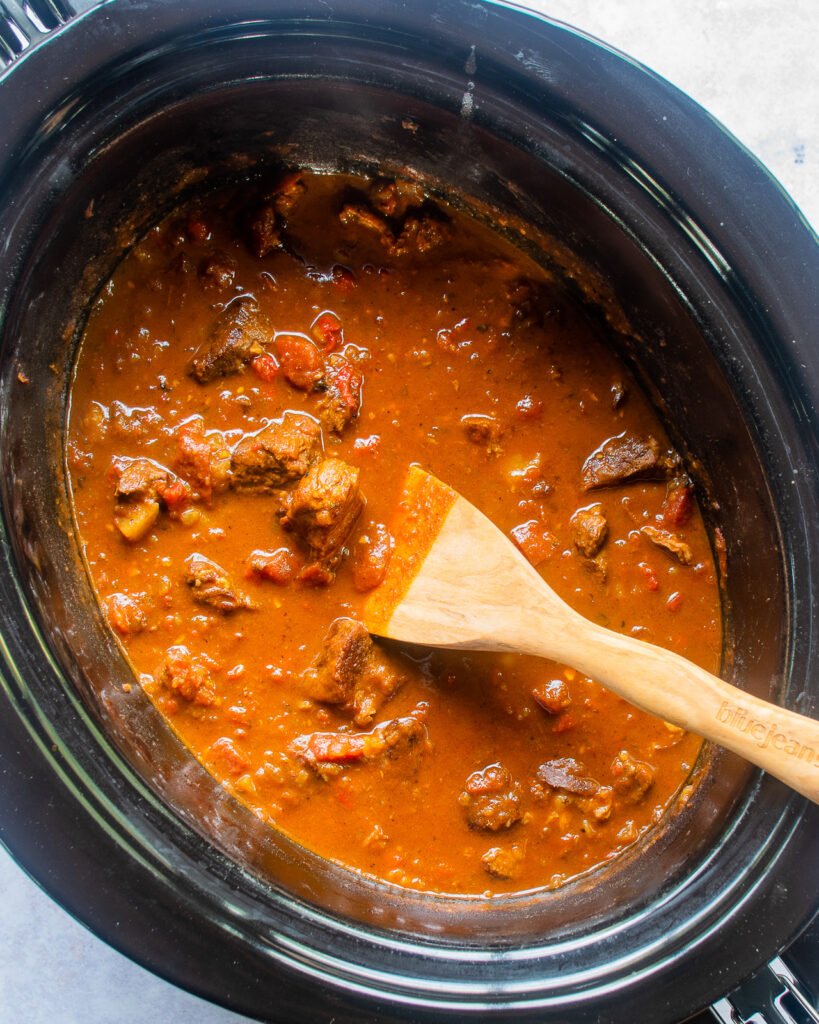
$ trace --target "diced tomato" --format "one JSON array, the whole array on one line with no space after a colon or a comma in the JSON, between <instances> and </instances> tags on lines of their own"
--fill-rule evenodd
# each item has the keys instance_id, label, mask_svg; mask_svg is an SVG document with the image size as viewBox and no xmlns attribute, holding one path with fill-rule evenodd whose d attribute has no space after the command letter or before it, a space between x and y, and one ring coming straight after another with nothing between
<instances>
[{"instance_id":1,"label":"diced tomato","mask_svg":"<svg viewBox=\"0 0 819 1024\"><path fill-rule=\"evenodd\" d=\"M210 236L210 232L207 225L201 217L195 214L191 214L187 219L186 224L186 232L190 240L197 243L206 241Z\"/></svg>"},{"instance_id":2,"label":"diced tomato","mask_svg":"<svg viewBox=\"0 0 819 1024\"><path fill-rule=\"evenodd\" d=\"M206 500L210 497L212 489L212 448L205 435L204 424L199 416L180 426L177 435L177 455L174 466L187 478L195 484Z\"/></svg>"},{"instance_id":3,"label":"diced tomato","mask_svg":"<svg viewBox=\"0 0 819 1024\"><path fill-rule=\"evenodd\" d=\"M361 760L365 754L365 742L360 735L352 734L348 735L337 733L314 733L309 736L306 746L306 752L309 758L318 763L343 763Z\"/></svg>"},{"instance_id":4,"label":"diced tomato","mask_svg":"<svg viewBox=\"0 0 819 1024\"><path fill-rule=\"evenodd\" d=\"M675 612L679 610L683 602L683 595L679 592L675 592L667 599L666 605L669 611Z\"/></svg>"},{"instance_id":5,"label":"diced tomato","mask_svg":"<svg viewBox=\"0 0 819 1024\"><path fill-rule=\"evenodd\" d=\"M693 511L694 501L694 488L689 484L673 484L669 486L663 505L662 512L663 520L669 525L677 528L686 524L690 518Z\"/></svg>"},{"instance_id":6,"label":"diced tomato","mask_svg":"<svg viewBox=\"0 0 819 1024\"><path fill-rule=\"evenodd\" d=\"M259 550L253 551L247 560L246 575L250 576L257 575L279 585L287 584L294 578L299 568L300 562L296 555L287 547L282 547L270 552Z\"/></svg>"},{"instance_id":7,"label":"diced tomato","mask_svg":"<svg viewBox=\"0 0 819 1024\"><path fill-rule=\"evenodd\" d=\"M264 382L269 383L278 377L279 373L279 366L274 356L269 353L264 353L252 359L251 368L258 378Z\"/></svg>"},{"instance_id":8,"label":"diced tomato","mask_svg":"<svg viewBox=\"0 0 819 1024\"><path fill-rule=\"evenodd\" d=\"M577 723L574 717L570 713L566 713L557 718L556 722L552 727L552 732L558 734L574 729Z\"/></svg>"},{"instance_id":9,"label":"diced tomato","mask_svg":"<svg viewBox=\"0 0 819 1024\"><path fill-rule=\"evenodd\" d=\"M290 334L278 336L275 343L282 374L294 387L307 391L311 390L321 376L322 364L321 354L312 341L301 335Z\"/></svg>"},{"instance_id":10,"label":"diced tomato","mask_svg":"<svg viewBox=\"0 0 819 1024\"><path fill-rule=\"evenodd\" d=\"M659 581L653 568L648 562L640 562L637 566L644 578L646 588L650 591L657 591L659 588Z\"/></svg>"},{"instance_id":11,"label":"diced tomato","mask_svg":"<svg viewBox=\"0 0 819 1024\"><path fill-rule=\"evenodd\" d=\"M386 575L394 544L392 535L384 524L374 523L369 527L356 546L355 559L353 566L353 577L355 588L361 592L372 590L382 582Z\"/></svg>"},{"instance_id":12,"label":"diced tomato","mask_svg":"<svg viewBox=\"0 0 819 1024\"><path fill-rule=\"evenodd\" d=\"M340 347L343 342L343 326L337 315L331 311L325 311L318 316L313 323L311 329L312 336L321 346L325 352L330 352Z\"/></svg>"},{"instance_id":13,"label":"diced tomato","mask_svg":"<svg viewBox=\"0 0 819 1024\"><path fill-rule=\"evenodd\" d=\"M361 385L361 376L350 362L343 361L341 365L337 366L333 375L333 386L342 402L350 409L358 410Z\"/></svg>"},{"instance_id":14,"label":"diced tomato","mask_svg":"<svg viewBox=\"0 0 819 1024\"><path fill-rule=\"evenodd\" d=\"M189 486L182 480L177 479L161 489L160 495L170 513L178 512L186 505L188 504L191 498L191 491Z\"/></svg>"},{"instance_id":15,"label":"diced tomato","mask_svg":"<svg viewBox=\"0 0 819 1024\"><path fill-rule=\"evenodd\" d=\"M552 555L557 545L556 538L544 527L543 523L537 520L530 520L515 527L511 531L511 536L529 562L535 567L539 565Z\"/></svg>"},{"instance_id":16,"label":"diced tomato","mask_svg":"<svg viewBox=\"0 0 819 1024\"><path fill-rule=\"evenodd\" d=\"M247 771L250 765L246 758L240 754L232 740L227 737L220 737L211 746L209 750L210 759L214 760L230 774L239 775Z\"/></svg>"},{"instance_id":17,"label":"diced tomato","mask_svg":"<svg viewBox=\"0 0 819 1024\"><path fill-rule=\"evenodd\" d=\"M571 705L572 701L567 682L562 679L555 679L538 684L532 691L532 696L538 705L550 714L555 715L561 714Z\"/></svg>"},{"instance_id":18,"label":"diced tomato","mask_svg":"<svg viewBox=\"0 0 819 1024\"><path fill-rule=\"evenodd\" d=\"M147 626L147 620L143 604L144 598L138 599L122 593L116 593L106 598L104 602L106 612L109 623L114 630L122 636L128 636L141 632Z\"/></svg>"},{"instance_id":19,"label":"diced tomato","mask_svg":"<svg viewBox=\"0 0 819 1024\"><path fill-rule=\"evenodd\" d=\"M543 408L543 402L527 394L516 403L516 413L519 419L524 420L531 420L538 419L542 416Z\"/></svg>"},{"instance_id":20,"label":"diced tomato","mask_svg":"<svg viewBox=\"0 0 819 1024\"><path fill-rule=\"evenodd\" d=\"M371 435L367 437L359 437L354 440L353 446L356 451L371 454L377 454L381 446L381 440L380 435Z\"/></svg>"},{"instance_id":21,"label":"diced tomato","mask_svg":"<svg viewBox=\"0 0 819 1024\"><path fill-rule=\"evenodd\" d=\"M324 586L328 585L333 581L334 575L325 565L317 561L309 564L303 568L299 575L300 581L312 586Z\"/></svg>"},{"instance_id":22,"label":"diced tomato","mask_svg":"<svg viewBox=\"0 0 819 1024\"><path fill-rule=\"evenodd\" d=\"M333 284L342 292L349 292L353 290L357 287L357 280L355 274L348 268L341 265L335 265L332 270L332 276Z\"/></svg>"}]
</instances>

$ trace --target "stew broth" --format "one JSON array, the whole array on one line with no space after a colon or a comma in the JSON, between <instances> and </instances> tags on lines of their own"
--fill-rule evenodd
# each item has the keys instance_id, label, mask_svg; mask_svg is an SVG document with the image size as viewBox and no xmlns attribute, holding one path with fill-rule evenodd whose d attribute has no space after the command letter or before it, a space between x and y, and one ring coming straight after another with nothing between
<instances>
[{"instance_id":1,"label":"stew broth","mask_svg":"<svg viewBox=\"0 0 819 1024\"><path fill-rule=\"evenodd\" d=\"M141 685L194 755L257 815L323 856L398 885L438 893L499 893L560 884L616 856L655 826L688 781L702 741L637 709L565 666L519 656L428 651L370 641L354 621L390 559L390 521L409 465L418 462L464 495L512 537L560 596L595 622L661 644L716 672L721 646L719 597L713 558L692 486L655 413L614 351L603 322L546 271L485 225L422 194L415 184L306 173L220 191L175 212L148 233L121 263L95 304L80 347L71 396L67 451L77 528L93 587Z\"/></svg>"}]
</instances>

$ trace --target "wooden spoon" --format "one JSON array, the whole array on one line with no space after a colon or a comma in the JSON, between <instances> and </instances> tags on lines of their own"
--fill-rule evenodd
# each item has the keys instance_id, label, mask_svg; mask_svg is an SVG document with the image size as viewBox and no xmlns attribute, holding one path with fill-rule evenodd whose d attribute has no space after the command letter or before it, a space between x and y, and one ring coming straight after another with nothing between
<instances>
[{"instance_id":1,"label":"wooden spoon","mask_svg":"<svg viewBox=\"0 0 819 1024\"><path fill-rule=\"evenodd\" d=\"M394 532L396 544L385 581L372 593L364 608L364 621L371 633L402 641L439 647L535 654L574 667L648 712L722 745L761 767L819 804L819 723L745 693L677 655L645 642L612 632L585 619L560 599L504 534L491 521L455 491L418 467L411 467L400 503Z\"/></svg>"}]
</instances>

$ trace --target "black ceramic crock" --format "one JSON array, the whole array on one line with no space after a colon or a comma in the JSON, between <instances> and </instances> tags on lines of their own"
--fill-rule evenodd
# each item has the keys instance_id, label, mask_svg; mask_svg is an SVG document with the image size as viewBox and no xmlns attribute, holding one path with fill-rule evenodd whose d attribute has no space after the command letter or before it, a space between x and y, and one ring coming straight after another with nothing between
<instances>
[{"instance_id":1,"label":"black ceramic crock","mask_svg":"<svg viewBox=\"0 0 819 1024\"><path fill-rule=\"evenodd\" d=\"M760 166L694 103L638 65L575 32L504 4L465 2L143 0L68 7L68 0L36 0L16 16L31 42L0 25L9 66L0 74L0 458L3 520L0 553L0 835L15 857L68 910L141 964L202 995L265 1020L340 1022L475 1019L641 1022L679 1021L732 988L790 941L815 912L819 870L819 809L729 755L716 755L693 800L632 856L558 891L493 900L432 898L379 885L321 861L273 833L231 800L185 752L147 701L121 692L129 670L103 625L76 557L61 451L70 365L83 312L125 245L175 201L195 189L281 161L347 169L410 167L441 187L538 225L611 282L634 328L622 346L696 470L712 531L726 536L726 676L761 695L816 716L817 450L819 263L815 238L790 201Z\"/></svg>"}]
</instances>

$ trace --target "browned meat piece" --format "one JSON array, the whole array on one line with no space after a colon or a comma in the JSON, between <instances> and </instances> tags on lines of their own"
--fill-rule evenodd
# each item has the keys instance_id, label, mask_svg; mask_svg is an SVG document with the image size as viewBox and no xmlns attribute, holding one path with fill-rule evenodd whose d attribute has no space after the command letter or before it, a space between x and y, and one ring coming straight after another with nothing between
<instances>
[{"instance_id":1,"label":"browned meat piece","mask_svg":"<svg viewBox=\"0 0 819 1024\"><path fill-rule=\"evenodd\" d=\"M122 467L116 485L115 494L118 499L158 498L160 491L174 480L174 475L171 471L150 459L144 458L129 459Z\"/></svg>"},{"instance_id":2,"label":"browned meat piece","mask_svg":"<svg viewBox=\"0 0 819 1024\"><path fill-rule=\"evenodd\" d=\"M248 246L253 255L261 259L282 247L281 221L273 203L267 202L259 205L252 213L248 225Z\"/></svg>"},{"instance_id":3,"label":"browned meat piece","mask_svg":"<svg viewBox=\"0 0 819 1024\"><path fill-rule=\"evenodd\" d=\"M247 363L264 352L264 346L273 337L273 328L265 316L259 312L252 300L242 299L233 303L217 317L205 344L191 361L187 372L199 382L203 384L215 379L240 372Z\"/></svg>"},{"instance_id":4,"label":"browned meat piece","mask_svg":"<svg viewBox=\"0 0 819 1024\"><path fill-rule=\"evenodd\" d=\"M506 295L511 307L511 325L523 328L542 326L544 322L554 310L556 301L554 289L546 282L532 280L531 278L515 278L506 285Z\"/></svg>"},{"instance_id":5,"label":"browned meat piece","mask_svg":"<svg viewBox=\"0 0 819 1024\"><path fill-rule=\"evenodd\" d=\"M483 414L467 414L461 417L461 424L468 439L474 444L485 446L490 453L497 454L501 449L498 443L502 433L502 428L494 416Z\"/></svg>"},{"instance_id":6,"label":"browned meat piece","mask_svg":"<svg viewBox=\"0 0 819 1024\"><path fill-rule=\"evenodd\" d=\"M520 797L520 786L500 763L495 763L469 775L458 802L466 809L467 821L472 828L490 831L498 831L509 828L521 818Z\"/></svg>"},{"instance_id":7,"label":"browned meat piece","mask_svg":"<svg viewBox=\"0 0 819 1024\"><path fill-rule=\"evenodd\" d=\"M538 780L554 788L559 789L571 794L586 797L594 796L601 788L600 784L594 780L584 776L584 770L582 764L572 758L561 758L548 761L540 765L536 773Z\"/></svg>"},{"instance_id":8,"label":"browned meat piece","mask_svg":"<svg viewBox=\"0 0 819 1024\"><path fill-rule=\"evenodd\" d=\"M288 750L293 756L321 774L322 768L372 761L383 757L394 758L406 752L426 739L426 727L418 718L411 715L381 723L368 733L320 732L298 736L290 743Z\"/></svg>"},{"instance_id":9,"label":"browned meat piece","mask_svg":"<svg viewBox=\"0 0 819 1024\"><path fill-rule=\"evenodd\" d=\"M247 435L234 447L231 459L232 481L237 490L263 494L271 492L303 477L322 457L322 439L320 426L309 416L286 412L281 419L272 421L255 434Z\"/></svg>"},{"instance_id":10,"label":"browned meat piece","mask_svg":"<svg viewBox=\"0 0 819 1024\"><path fill-rule=\"evenodd\" d=\"M222 252L216 252L202 261L198 271L199 277L206 288L213 288L224 290L232 287L236 274L236 263L231 257Z\"/></svg>"},{"instance_id":11,"label":"browned meat piece","mask_svg":"<svg viewBox=\"0 0 819 1024\"><path fill-rule=\"evenodd\" d=\"M398 179L394 180L378 179L372 185L369 190L370 201L375 208L386 217L399 219L405 217L409 209L413 207L420 207L423 203L425 198L422 188L416 183L410 181Z\"/></svg>"},{"instance_id":12,"label":"browned meat piece","mask_svg":"<svg viewBox=\"0 0 819 1024\"><path fill-rule=\"evenodd\" d=\"M288 496L281 525L299 536L315 559L331 570L339 563L346 542L365 503L359 488L359 471L336 458L329 458L312 467Z\"/></svg>"},{"instance_id":13,"label":"browned meat piece","mask_svg":"<svg viewBox=\"0 0 819 1024\"><path fill-rule=\"evenodd\" d=\"M440 217L425 212L415 216L410 216L405 219L400 233L392 245L388 246L388 251L395 256L409 253L423 254L437 247L450 237L450 225Z\"/></svg>"},{"instance_id":14,"label":"browned meat piece","mask_svg":"<svg viewBox=\"0 0 819 1024\"><path fill-rule=\"evenodd\" d=\"M372 652L373 644L369 633L361 623L348 618L337 618L331 625L322 645L322 649L303 677L308 695L313 699L325 703L342 705L350 703L356 682Z\"/></svg>"},{"instance_id":15,"label":"browned meat piece","mask_svg":"<svg viewBox=\"0 0 819 1024\"><path fill-rule=\"evenodd\" d=\"M243 608L248 609L253 607L249 599L240 593L226 571L216 563L196 552L185 559L185 581L192 590L194 601L204 604L224 613L229 613Z\"/></svg>"},{"instance_id":16,"label":"browned meat piece","mask_svg":"<svg viewBox=\"0 0 819 1024\"><path fill-rule=\"evenodd\" d=\"M579 509L572 515L570 522L572 527L574 543L580 552L588 558L594 558L602 548L607 538L608 532L608 523L600 505L596 505Z\"/></svg>"},{"instance_id":17,"label":"browned meat piece","mask_svg":"<svg viewBox=\"0 0 819 1024\"><path fill-rule=\"evenodd\" d=\"M693 560L693 554L689 546L677 535L668 531L652 526L645 526L640 530L653 544L666 550L684 565L689 565Z\"/></svg>"},{"instance_id":18,"label":"browned meat piece","mask_svg":"<svg viewBox=\"0 0 819 1024\"><path fill-rule=\"evenodd\" d=\"M114 511L114 524L128 542L136 542L144 538L157 520L163 503L171 510L176 510L189 499L189 488L168 469L146 458L120 460L116 467L119 472L115 493L117 499Z\"/></svg>"},{"instance_id":19,"label":"browned meat piece","mask_svg":"<svg viewBox=\"0 0 819 1024\"><path fill-rule=\"evenodd\" d=\"M635 804L640 802L654 783L656 769L648 763L635 758L626 750L621 750L614 759L611 766L611 773L614 778L613 786L622 799L629 803Z\"/></svg>"},{"instance_id":20,"label":"browned meat piece","mask_svg":"<svg viewBox=\"0 0 819 1024\"><path fill-rule=\"evenodd\" d=\"M273 201L276 211L281 217L286 219L299 202L307 190L301 172L296 171L286 173L281 179L274 190Z\"/></svg>"},{"instance_id":21,"label":"browned meat piece","mask_svg":"<svg viewBox=\"0 0 819 1024\"><path fill-rule=\"evenodd\" d=\"M582 479L585 490L619 484L635 480L663 480L671 476L679 464L679 458L673 451L662 452L659 444L653 437L643 438L625 433L610 438L588 457L582 469Z\"/></svg>"},{"instance_id":22,"label":"browned meat piece","mask_svg":"<svg viewBox=\"0 0 819 1024\"><path fill-rule=\"evenodd\" d=\"M570 706L572 701L567 682L563 679L555 679L537 685L532 691L532 695L538 705L552 715L559 715Z\"/></svg>"},{"instance_id":23,"label":"browned meat piece","mask_svg":"<svg viewBox=\"0 0 819 1024\"><path fill-rule=\"evenodd\" d=\"M345 427L357 417L361 402L363 375L350 361L340 354L332 354L325 360L323 374L317 388L325 393L319 404L319 415L324 425L333 433L341 434Z\"/></svg>"},{"instance_id":24,"label":"browned meat piece","mask_svg":"<svg viewBox=\"0 0 819 1024\"><path fill-rule=\"evenodd\" d=\"M403 217L399 227L393 228L390 222L367 203L359 202L351 202L344 205L339 215L342 224L360 226L375 233L390 255L403 255L409 253L423 254L436 247L450 236L450 225L436 209L432 206Z\"/></svg>"},{"instance_id":25,"label":"browned meat piece","mask_svg":"<svg viewBox=\"0 0 819 1024\"><path fill-rule=\"evenodd\" d=\"M188 648L182 645L176 645L168 649L166 657L156 674L157 681L167 690L186 701L204 706L211 706L216 698L216 689L212 674L212 665L211 660L203 656L198 657L192 656Z\"/></svg>"},{"instance_id":26,"label":"browned meat piece","mask_svg":"<svg viewBox=\"0 0 819 1024\"><path fill-rule=\"evenodd\" d=\"M517 878L520 873L525 855L525 849L522 845L515 843L508 848L494 847L488 850L481 858L482 864L485 870L494 877L506 880Z\"/></svg>"},{"instance_id":27,"label":"browned meat piece","mask_svg":"<svg viewBox=\"0 0 819 1024\"><path fill-rule=\"evenodd\" d=\"M407 678L407 674L394 659L373 642L365 627L360 623L348 618L338 618L332 623L319 654L303 676L306 690L309 696L316 701L350 707L356 724L365 725L372 721L379 710L395 693Z\"/></svg>"},{"instance_id":28,"label":"browned meat piece","mask_svg":"<svg viewBox=\"0 0 819 1024\"><path fill-rule=\"evenodd\" d=\"M222 492L229 486L230 468L230 451L221 432L213 431L206 433L202 417L195 417L181 425L177 432L177 455L174 464L179 473L191 484L195 487L199 497L206 502L210 502L214 493Z\"/></svg>"},{"instance_id":29,"label":"browned meat piece","mask_svg":"<svg viewBox=\"0 0 819 1024\"><path fill-rule=\"evenodd\" d=\"M155 409L128 406L119 401L113 401L110 406L110 418L107 423L113 434L129 439L151 436L156 433L157 429L162 427L163 421L162 417Z\"/></svg>"},{"instance_id":30,"label":"browned meat piece","mask_svg":"<svg viewBox=\"0 0 819 1024\"><path fill-rule=\"evenodd\" d=\"M360 226L375 233L388 250L395 244L395 236L392 229L386 219L372 209L366 204L357 202L344 204L339 214L339 221L346 226Z\"/></svg>"}]
</instances>

